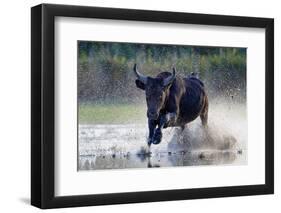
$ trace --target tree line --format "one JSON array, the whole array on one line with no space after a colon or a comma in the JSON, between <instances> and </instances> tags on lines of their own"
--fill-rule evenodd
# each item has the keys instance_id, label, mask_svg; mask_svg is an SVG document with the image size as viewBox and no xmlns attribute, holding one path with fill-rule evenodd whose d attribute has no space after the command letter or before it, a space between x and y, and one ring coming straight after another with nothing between
<instances>
[{"instance_id":1,"label":"tree line","mask_svg":"<svg viewBox=\"0 0 281 213\"><path fill-rule=\"evenodd\" d=\"M222 47L189 46L179 45L143 44L133 43L99 42L85 41L78 41L78 96L79 102L87 102L104 103L115 102L126 103L131 102L138 103L143 101L142 95L144 94L135 87L135 77L132 70L134 63L137 63L141 72L146 75L155 76L162 71L170 71L173 66L177 68L177 75L182 76L187 76L192 72L198 73L200 78L205 84L208 92L210 96L224 95L234 97L240 100L245 100L246 96L246 48Z\"/></svg>"}]
</instances>

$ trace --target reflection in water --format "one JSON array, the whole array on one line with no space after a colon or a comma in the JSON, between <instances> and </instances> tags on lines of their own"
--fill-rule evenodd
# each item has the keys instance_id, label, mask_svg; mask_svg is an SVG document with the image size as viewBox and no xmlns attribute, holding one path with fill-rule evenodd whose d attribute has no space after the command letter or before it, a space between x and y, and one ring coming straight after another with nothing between
<instances>
[{"instance_id":1,"label":"reflection in water","mask_svg":"<svg viewBox=\"0 0 281 213\"><path fill-rule=\"evenodd\" d=\"M79 170L107 169L135 168L145 168L179 166L185 166L208 165L233 164L238 159L243 159L243 155L236 151L217 151L211 150L213 151L190 152L174 153L170 154L162 152L163 153L157 153L154 155L144 155L122 156L113 156L109 155L99 156L80 156L79 163Z\"/></svg>"}]
</instances>

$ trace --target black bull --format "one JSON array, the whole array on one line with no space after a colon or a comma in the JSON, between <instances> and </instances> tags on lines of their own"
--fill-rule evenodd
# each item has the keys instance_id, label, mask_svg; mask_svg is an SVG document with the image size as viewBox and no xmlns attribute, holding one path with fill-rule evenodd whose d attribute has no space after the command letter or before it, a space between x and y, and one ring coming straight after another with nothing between
<instances>
[{"instance_id":1,"label":"black bull","mask_svg":"<svg viewBox=\"0 0 281 213\"><path fill-rule=\"evenodd\" d=\"M134 72L137 78L136 81L136 86L141 89L145 90L147 106L147 113L149 130L148 145L160 143L162 138L162 128L173 127L179 126L184 129L186 124L194 120L200 115L203 127L207 125L208 115L208 100L204 85L198 78L193 75L185 78L176 77L175 68L173 68L173 73L167 72L163 72L159 74L154 78L145 76L138 72L136 63L134 67Z\"/></svg>"}]
</instances>

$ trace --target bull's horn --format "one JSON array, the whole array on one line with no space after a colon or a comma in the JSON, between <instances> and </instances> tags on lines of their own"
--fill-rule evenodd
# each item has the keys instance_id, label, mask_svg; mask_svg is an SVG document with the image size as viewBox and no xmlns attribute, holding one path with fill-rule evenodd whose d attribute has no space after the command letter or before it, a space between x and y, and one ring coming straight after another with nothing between
<instances>
[{"instance_id":1,"label":"bull's horn","mask_svg":"<svg viewBox=\"0 0 281 213\"><path fill-rule=\"evenodd\" d=\"M175 72L176 74L176 70L173 66L173 74L165 79L164 82L164 86L166 86L170 84L175 80L176 76Z\"/></svg>"},{"instance_id":2,"label":"bull's horn","mask_svg":"<svg viewBox=\"0 0 281 213\"><path fill-rule=\"evenodd\" d=\"M148 83L147 82L147 76L145 76L138 72L137 64L135 64L134 67L134 72L136 76L138 79L139 80L144 84Z\"/></svg>"}]
</instances>

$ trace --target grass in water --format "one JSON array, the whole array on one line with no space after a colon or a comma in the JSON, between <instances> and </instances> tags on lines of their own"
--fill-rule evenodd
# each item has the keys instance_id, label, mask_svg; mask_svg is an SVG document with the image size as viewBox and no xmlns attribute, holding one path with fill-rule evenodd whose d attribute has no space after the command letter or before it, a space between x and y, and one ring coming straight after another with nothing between
<instances>
[{"instance_id":1,"label":"grass in water","mask_svg":"<svg viewBox=\"0 0 281 213\"><path fill-rule=\"evenodd\" d=\"M136 123L140 123L145 121L146 115L146 110L144 106L138 105L117 105L109 104L111 105L95 104L80 104L79 107L78 115L79 119L79 124L113 124Z\"/></svg>"}]
</instances>

